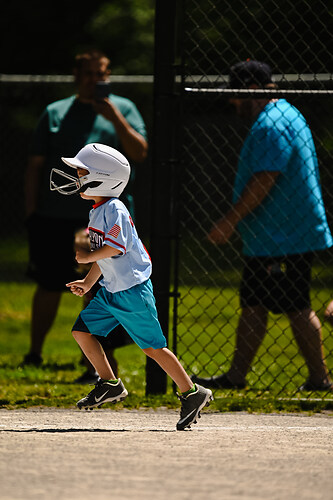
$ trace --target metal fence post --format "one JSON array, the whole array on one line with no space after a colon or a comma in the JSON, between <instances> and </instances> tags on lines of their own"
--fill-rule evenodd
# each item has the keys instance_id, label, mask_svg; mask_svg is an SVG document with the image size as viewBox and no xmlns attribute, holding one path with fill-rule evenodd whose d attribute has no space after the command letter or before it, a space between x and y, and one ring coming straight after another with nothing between
<instances>
[{"instance_id":1,"label":"metal fence post","mask_svg":"<svg viewBox=\"0 0 333 500\"><path fill-rule=\"evenodd\" d=\"M169 318L170 276L172 240L171 228L172 196L171 190L176 126L174 89L175 81L175 44L176 0L169 1L157 0L155 18L155 51L154 84L154 121L153 125L152 156L153 167L152 192L150 251L153 264L153 274L152 278L160 322L164 333L168 341ZM151 359L147 358L146 371L146 394L165 393L167 388L167 376L157 363Z\"/></svg>"}]
</instances>

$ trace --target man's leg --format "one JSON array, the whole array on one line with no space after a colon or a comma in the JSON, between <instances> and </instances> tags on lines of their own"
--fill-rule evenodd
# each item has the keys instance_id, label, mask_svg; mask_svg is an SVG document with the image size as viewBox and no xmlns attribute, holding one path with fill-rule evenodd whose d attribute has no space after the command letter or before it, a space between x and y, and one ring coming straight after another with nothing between
<instances>
[{"instance_id":1,"label":"man's leg","mask_svg":"<svg viewBox=\"0 0 333 500\"><path fill-rule=\"evenodd\" d=\"M266 332L268 313L267 309L262 306L254 306L252 307L245 307L242 311L239 321L236 334L236 345L232 364L227 374L229 381L234 384L244 384L247 373L256 354L264 338Z\"/></svg>"},{"instance_id":2,"label":"man's leg","mask_svg":"<svg viewBox=\"0 0 333 500\"><path fill-rule=\"evenodd\" d=\"M245 380L247 373L265 335L267 326L268 310L262 306L258 305L256 306L248 306L243 308L239 321L236 333L236 344L232 363L228 372L223 374L208 378L200 377L196 375L192 375L191 379L195 382L214 389L223 389L244 388L246 384Z\"/></svg>"},{"instance_id":3,"label":"man's leg","mask_svg":"<svg viewBox=\"0 0 333 500\"><path fill-rule=\"evenodd\" d=\"M38 286L33 299L32 313L31 326L31 330L30 334L31 342L29 354L32 355L41 356L42 349L45 338L53 323L57 313L59 304L61 297L61 292L57 291L52 291L46 290L40 286Z\"/></svg>"},{"instance_id":4,"label":"man's leg","mask_svg":"<svg viewBox=\"0 0 333 500\"><path fill-rule=\"evenodd\" d=\"M328 382L328 372L325 364L322 345L321 323L315 312L310 308L298 312L288 313L288 315L293 333L296 341L307 364L309 372L309 382L315 385Z\"/></svg>"}]
</instances>

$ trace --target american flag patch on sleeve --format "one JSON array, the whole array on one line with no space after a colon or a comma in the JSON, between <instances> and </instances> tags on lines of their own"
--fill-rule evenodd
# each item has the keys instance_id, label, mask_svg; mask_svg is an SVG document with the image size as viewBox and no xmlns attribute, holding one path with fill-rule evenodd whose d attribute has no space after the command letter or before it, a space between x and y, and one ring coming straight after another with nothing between
<instances>
[{"instance_id":1,"label":"american flag patch on sleeve","mask_svg":"<svg viewBox=\"0 0 333 500\"><path fill-rule=\"evenodd\" d=\"M109 230L107 234L113 236L111 237L117 238L121 230L120 226L117 225L117 224L113 224L115 225Z\"/></svg>"}]
</instances>

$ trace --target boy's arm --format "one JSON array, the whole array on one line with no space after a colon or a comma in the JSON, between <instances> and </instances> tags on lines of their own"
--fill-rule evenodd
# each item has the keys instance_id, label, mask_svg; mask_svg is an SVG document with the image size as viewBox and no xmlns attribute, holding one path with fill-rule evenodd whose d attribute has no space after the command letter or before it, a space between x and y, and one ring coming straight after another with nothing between
<instances>
[{"instance_id":1,"label":"boy's arm","mask_svg":"<svg viewBox=\"0 0 333 500\"><path fill-rule=\"evenodd\" d=\"M76 295L81 296L85 294L89 291L99 278L101 276L101 272L99 267L97 263L94 263L85 278L81 280L77 280L66 284L66 286L70 288L71 292Z\"/></svg>"},{"instance_id":2,"label":"boy's arm","mask_svg":"<svg viewBox=\"0 0 333 500\"><path fill-rule=\"evenodd\" d=\"M122 252L108 245L104 245L99 248L95 250L91 251L83 250L85 249L79 248L76 252L76 259L78 263L85 264L95 262L99 260L115 256L121 254Z\"/></svg>"}]
</instances>

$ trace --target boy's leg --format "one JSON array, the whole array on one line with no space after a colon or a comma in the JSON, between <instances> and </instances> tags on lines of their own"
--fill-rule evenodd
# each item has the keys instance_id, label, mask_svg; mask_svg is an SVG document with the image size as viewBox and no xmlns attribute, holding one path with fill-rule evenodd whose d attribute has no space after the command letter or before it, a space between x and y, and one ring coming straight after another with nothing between
<instances>
[{"instance_id":1,"label":"boy's leg","mask_svg":"<svg viewBox=\"0 0 333 500\"><path fill-rule=\"evenodd\" d=\"M118 377L118 363L114 355L115 347L120 347L129 343L133 342L120 324L112 330L112 336L109 338L103 337L99 337L98 340L102 346L112 370L116 377ZM80 364L82 364L87 370L79 377L75 381L75 383L82 384L87 384L94 383L98 380L98 375L95 369L83 352ZM84 295L84 308L86 308L90 302L95 296L102 286L96 283L88 293ZM86 230L77 232L77 236L80 236L86 239ZM77 240L79 244L79 240Z\"/></svg>"},{"instance_id":2,"label":"boy's leg","mask_svg":"<svg viewBox=\"0 0 333 500\"><path fill-rule=\"evenodd\" d=\"M200 416L200 410L204 407L209 405L209 403L213 398L212 391L192 382L177 358L168 348L162 348L156 349L150 348L142 349L146 354L157 362L173 380L178 386L182 393L177 395L182 405L180 415L180 419L176 425L177 430L184 430L190 427L192 423L195 423Z\"/></svg>"},{"instance_id":3,"label":"boy's leg","mask_svg":"<svg viewBox=\"0 0 333 500\"><path fill-rule=\"evenodd\" d=\"M73 336L78 343L83 352L95 368L101 378L95 385L95 388L85 397L78 401L77 406L78 408L91 409L95 407L98 407L107 402L113 403L125 399L128 393L120 379L117 380L110 366L106 356L98 340L92 335L85 332L73 331Z\"/></svg>"},{"instance_id":4,"label":"boy's leg","mask_svg":"<svg viewBox=\"0 0 333 500\"><path fill-rule=\"evenodd\" d=\"M105 380L113 380L116 378L114 373L108 361L104 351L101 346L97 339L92 335L88 333L84 332L76 331L72 331L73 336L79 345L84 354L95 368L100 377Z\"/></svg>"},{"instance_id":5,"label":"boy's leg","mask_svg":"<svg viewBox=\"0 0 333 500\"><path fill-rule=\"evenodd\" d=\"M181 392L185 392L189 390L193 387L193 383L188 375L175 355L167 348L153 349L155 348L142 349L144 353L156 361L161 367L172 379L176 383L179 388Z\"/></svg>"},{"instance_id":6,"label":"boy's leg","mask_svg":"<svg viewBox=\"0 0 333 500\"><path fill-rule=\"evenodd\" d=\"M114 356L114 349L109 349L103 348L110 365L116 377L118 376L118 363L115 357ZM87 370L91 373L94 373L94 368L93 366L83 353L82 354L82 359L80 363L85 366Z\"/></svg>"},{"instance_id":7,"label":"boy's leg","mask_svg":"<svg viewBox=\"0 0 333 500\"><path fill-rule=\"evenodd\" d=\"M150 280L147 281L141 284L124 291L113 294L112 299L112 313L119 323L122 324L132 338L143 351L147 355L156 361L173 380L182 392L179 396L182 403L181 413L181 417L177 425L177 430L182 430L189 426L196 421L201 409L212 399L212 391L199 386L194 385L177 358L170 350L166 348L166 340L164 336L158 319L152 287ZM108 301L108 309L110 312L110 301Z\"/></svg>"}]
</instances>

